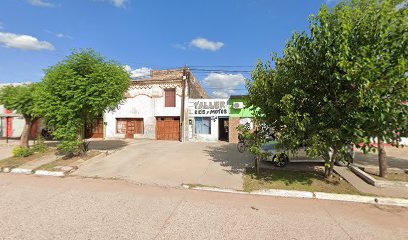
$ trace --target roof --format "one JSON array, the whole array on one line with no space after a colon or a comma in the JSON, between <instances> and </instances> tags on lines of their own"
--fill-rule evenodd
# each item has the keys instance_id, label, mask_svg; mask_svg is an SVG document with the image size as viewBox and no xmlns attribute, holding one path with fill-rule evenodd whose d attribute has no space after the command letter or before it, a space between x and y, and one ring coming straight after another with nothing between
<instances>
[{"instance_id":1,"label":"roof","mask_svg":"<svg viewBox=\"0 0 408 240\"><path fill-rule=\"evenodd\" d=\"M132 83L134 84L143 83L150 83L164 81L181 81L183 78L183 69L172 69L170 70L151 70L150 72L150 76L145 78L143 78L133 79Z\"/></svg>"},{"instance_id":2,"label":"roof","mask_svg":"<svg viewBox=\"0 0 408 240\"><path fill-rule=\"evenodd\" d=\"M151 70L150 77L139 79L135 79L132 81L132 85L138 85L159 84L173 82L180 83L181 85L183 78L184 68L178 68L180 69L158 70ZM190 74L189 83L190 90L189 93L189 97L194 98L209 98L209 96L205 89L201 85L197 80L193 74L189 69L185 70Z\"/></svg>"}]
</instances>

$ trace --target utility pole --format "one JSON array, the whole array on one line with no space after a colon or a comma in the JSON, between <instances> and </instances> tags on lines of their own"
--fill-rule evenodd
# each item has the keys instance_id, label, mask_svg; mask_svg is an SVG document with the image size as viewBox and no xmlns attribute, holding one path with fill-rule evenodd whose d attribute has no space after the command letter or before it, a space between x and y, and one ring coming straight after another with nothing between
<instances>
[{"instance_id":1,"label":"utility pole","mask_svg":"<svg viewBox=\"0 0 408 240\"><path fill-rule=\"evenodd\" d=\"M181 111L181 115L180 134L180 141L183 142L184 142L185 138L185 100L185 92L186 82L188 78L189 80L189 72L187 71L187 67L185 66L183 70L182 85L182 96Z\"/></svg>"}]
</instances>

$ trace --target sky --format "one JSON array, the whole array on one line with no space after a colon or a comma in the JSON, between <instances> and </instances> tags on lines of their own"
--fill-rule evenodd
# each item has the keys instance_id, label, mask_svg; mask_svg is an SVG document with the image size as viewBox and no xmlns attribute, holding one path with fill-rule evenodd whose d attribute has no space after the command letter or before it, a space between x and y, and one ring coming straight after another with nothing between
<instances>
[{"instance_id":1,"label":"sky","mask_svg":"<svg viewBox=\"0 0 408 240\"><path fill-rule=\"evenodd\" d=\"M168 69L189 66L196 77L213 97L226 97L230 95L246 93L244 79L249 77L258 59L264 61L269 60L272 52L282 53L286 42L295 31L308 31L308 17L312 14L317 14L323 3L333 8L337 0L0 0L0 83L41 81L45 69L64 59L74 49L91 48L108 58L119 62L134 77L142 77L149 73L150 69Z\"/></svg>"}]
</instances>

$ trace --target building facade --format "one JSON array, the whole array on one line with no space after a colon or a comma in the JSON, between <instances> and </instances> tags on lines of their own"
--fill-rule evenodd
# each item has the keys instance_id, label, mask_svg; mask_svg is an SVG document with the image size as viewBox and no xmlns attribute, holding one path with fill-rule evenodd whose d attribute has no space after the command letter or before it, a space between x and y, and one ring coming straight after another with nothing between
<instances>
[{"instance_id":1,"label":"building facade","mask_svg":"<svg viewBox=\"0 0 408 240\"><path fill-rule=\"evenodd\" d=\"M251 129L253 129L254 125L252 120L253 116L252 112L247 105L245 100L246 96L244 95L231 95L229 101L229 105L230 109L229 114L229 142L234 143L238 143L239 139L238 138L239 131L238 133L237 127L242 124L249 124Z\"/></svg>"},{"instance_id":2,"label":"building facade","mask_svg":"<svg viewBox=\"0 0 408 240\"><path fill-rule=\"evenodd\" d=\"M228 141L229 133L229 112L228 99L190 99L188 106L188 141Z\"/></svg>"},{"instance_id":3,"label":"building facade","mask_svg":"<svg viewBox=\"0 0 408 240\"><path fill-rule=\"evenodd\" d=\"M208 94L188 69L177 69L173 70L152 70L150 77L138 80L133 80L132 84L127 93L127 100L115 111L105 113L104 120L105 130L104 134L106 138L142 138L164 140L177 140L184 141L188 133L188 127L186 123L188 120L188 112L187 107L190 98L209 98Z\"/></svg>"}]
</instances>

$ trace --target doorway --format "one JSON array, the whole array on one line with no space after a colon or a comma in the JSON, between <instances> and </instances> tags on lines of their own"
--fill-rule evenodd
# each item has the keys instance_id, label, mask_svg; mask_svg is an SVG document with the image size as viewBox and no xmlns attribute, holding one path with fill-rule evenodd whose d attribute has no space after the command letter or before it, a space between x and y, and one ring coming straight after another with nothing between
<instances>
[{"instance_id":1,"label":"doorway","mask_svg":"<svg viewBox=\"0 0 408 240\"><path fill-rule=\"evenodd\" d=\"M218 118L219 140L228 142L229 140L229 119L227 118Z\"/></svg>"}]
</instances>

